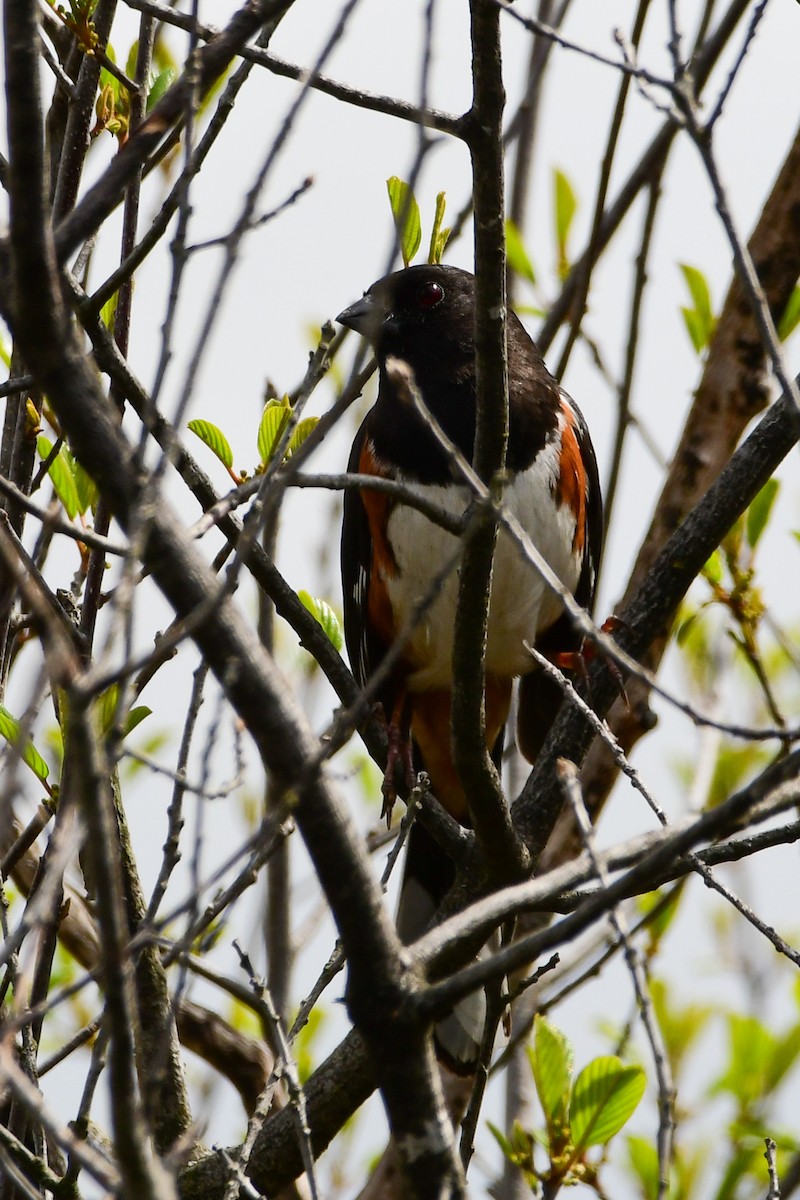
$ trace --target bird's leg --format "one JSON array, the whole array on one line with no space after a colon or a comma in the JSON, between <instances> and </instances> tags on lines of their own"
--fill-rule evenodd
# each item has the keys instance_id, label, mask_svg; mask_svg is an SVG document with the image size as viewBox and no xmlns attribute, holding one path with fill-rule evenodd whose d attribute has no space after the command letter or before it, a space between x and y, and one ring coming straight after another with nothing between
<instances>
[{"instance_id":1,"label":"bird's leg","mask_svg":"<svg viewBox=\"0 0 800 1200\"><path fill-rule=\"evenodd\" d=\"M561 670L572 672L586 684L588 691L588 666L600 652L593 643L584 638L579 651L559 652L548 656L551 662ZM625 704L630 709L622 675L616 663L605 655L606 664ZM612 634L625 625L618 617L610 616L600 627L602 633Z\"/></svg>"},{"instance_id":2,"label":"bird's leg","mask_svg":"<svg viewBox=\"0 0 800 1200\"><path fill-rule=\"evenodd\" d=\"M387 829L391 824L392 810L397 797L395 778L397 766L402 765L404 773L404 780L409 790L415 786L416 774L413 759L413 750L410 732L410 697L405 687L400 692L393 709L387 728L388 745L386 767L382 785L383 803L381 817L386 817Z\"/></svg>"}]
</instances>

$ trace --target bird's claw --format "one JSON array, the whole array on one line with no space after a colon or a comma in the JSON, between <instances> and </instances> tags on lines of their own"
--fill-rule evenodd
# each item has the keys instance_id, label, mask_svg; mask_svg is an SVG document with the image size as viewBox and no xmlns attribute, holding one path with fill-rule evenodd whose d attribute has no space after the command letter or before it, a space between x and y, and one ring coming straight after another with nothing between
<instances>
[{"instance_id":1,"label":"bird's claw","mask_svg":"<svg viewBox=\"0 0 800 1200\"><path fill-rule=\"evenodd\" d=\"M387 727L388 745L386 767L382 784L383 801L381 819L386 818L387 828L391 826L392 811L397 797L397 789L395 783L396 771L399 763L403 768L405 785L411 790L416 784L416 773L413 760L413 751L410 736L405 736L398 723L393 720Z\"/></svg>"},{"instance_id":2,"label":"bird's claw","mask_svg":"<svg viewBox=\"0 0 800 1200\"><path fill-rule=\"evenodd\" d=\"M590 690L588 665L600 654L604 659L609 671L628 710L630 711L630 705L621 671L615 661L587 639L584 639L579 650L555 653L550 660L561 670L571 672L583 682L589 692ZM625 622L615 616L610 616L600 627L600 631L605 634L612 634L626 627Z\"/></svg>"}]
</instances>

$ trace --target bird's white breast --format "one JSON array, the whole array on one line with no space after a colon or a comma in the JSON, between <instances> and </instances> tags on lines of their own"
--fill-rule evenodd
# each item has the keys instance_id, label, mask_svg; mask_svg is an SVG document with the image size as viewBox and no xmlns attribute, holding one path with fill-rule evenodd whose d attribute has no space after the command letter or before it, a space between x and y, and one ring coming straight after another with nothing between
<instances>
[{"instance_id":1,"label":"bird's white breast","mask_svg":"<svg viewBox=\"0 0 800 1200\"><path fill-rule=\"evenodd\" d=\"M501 529L495 553L492 590L487 636L486 671L506 678L528 672L532 662L523 645L555 622L562 608L531 563L526 560L508 532ZM504 506L519 522L558 577L572 591L577 585L581 567L580 555L574 550L575 517L568 505L558 506L553 494L561 443L557 437L542 450L531 467L509 482L504 492ZM397 627L403 627L416 605L429 593L438 574L457 550L457 539L417 511L404 506L396 506L389 519L388 534L398 571L385 580ZM450 573L411 638L411 650L418 667L410 679L411 690L427 690L448 685L452 677L451 664L458 585L457 568ZM428 500L458 517L463 513L471 496L464 486L410 485Z\"/></svg>"}]
</instances>

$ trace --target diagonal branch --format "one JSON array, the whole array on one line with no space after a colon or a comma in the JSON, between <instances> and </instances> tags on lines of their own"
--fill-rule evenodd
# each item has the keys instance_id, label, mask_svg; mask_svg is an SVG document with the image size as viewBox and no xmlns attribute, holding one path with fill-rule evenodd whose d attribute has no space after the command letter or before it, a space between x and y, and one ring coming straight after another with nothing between
<instances>
[{"instance_id":1,"label":"diagonal branch","mask_svg":"<svg viewBox=\"0 0 800 1200\"><path fill-rule=\"evenodd\" d=\"M793 401L783 396L771 409L734 456L703 499L668 540L638 590L620 613L621 627L616 639L623 650L634 658L642 659L653 642L665 637L678 605L711 553L799 439L799 433ZM593 734L584 716L574 709L561 711L536 766L511 812L534 857L538 857L548 841L562 804L555 776L556 760L566 752L575 763L582 762ZM601 717L618 695L618 686L605 663L597 660L588 674L593 706Z\"/></svg>"},{"instance_id":2,"label":"diagonal branch","mask_svg":"<svg viewBox=\"0 0 800 1200\"><path fill-rule=\"evenodd\" d=\"M296 795L295 817L340 931L349 964L348 1005L352 1018L367 1040L405 1171L420 1196L463 1195L463 1177L454 1150L427 1026L412 1001L420 983L396 934L354 824L339 794L316 765L317 742L283 677L230 597L221 590L171 509L137 471L132 450L104 399L96 374L82 351L63 300L46 200L38 74L31 62L36 53L36 24L34 0L26 0L5 9L7 66L10 88L9 120L12 270L16 290L12 327L78 458L93 477L123 528L141 533L142 561L178 615L192 622L194 639L252 738L280 793ZM391 1025L395 1037L387 1039L384 1031Z\"/></svg>"},{"instance_id":3,"label":"diagonal branch","mask_svg":"<svg viewBox=\"0 0 800 1200\"><path fill-rule=\"evenodd\" d=\"M688 512L701 502L731 456L749 422L764 408L768 399L766 355L750 304L738 276L734 276L719 316L702 375L650 525L620 606L629 604L646 579L666 541ZM800 238L797 234L797 214L800 209L800 132L799 128L747 245L774 321L780 319L800 273ZM635 682L630 688L630 711L617 704L611 714L611 723L627 754L651 726L647 702L648 688ZM594 747L584 768L584 796L591 812L598 814L616 779L616 769L601 748ZM656 671L665 650L669 630L667 621L643 660L650 671ZM559 841L553 853L568 854L566 843ZM574 833L567 835L575 845Z\"/></svg>"},{"instance_id":4,"label":"diagonal branch","mask_svg":"<svg viewBox=\"0 0 800 1200\"><path fill-rule=\"evenodd\" d=\"M90 858L97 888L97 912L100 935L102 970L110 1044L108 1059L112 1113L119 1167L126 1190L147 1200L167 1200L175 1193L162 1166L150 1153L135 1071L135 1034L137 1030L132 964L127 951L128 933L119 856L115 851L117 835L108 764L91 721L90 704L93 696L74 686L69 689L68 741L74 771L80 811L86 827L85 851Z\"/></svg>"},{"instance_id":5,"label":"diagonal branch","mask_svg":"<svg viewBox=\"0 0 800 1200\"><path fill-rule=\"evenodd\" d=\"M489 0L471 0L473 104L464 124L472 164L475 241L476 304L475 309L476 427L473 466L478 477L502 498L500 479L504 467L508 436L508 377L506 335L506 274L504 220L504 156L502 120L505 99L502 74L499 9ZM452 739L454 761L466 792L473 824L494 879L525 872L528 858L511 825L499 775L486 745L485 682L486 635L498 523L496 515L486 508L475 512L464 539L464 552L459 574L458 601L453 648Z\"/></svg>"}]
</instances>

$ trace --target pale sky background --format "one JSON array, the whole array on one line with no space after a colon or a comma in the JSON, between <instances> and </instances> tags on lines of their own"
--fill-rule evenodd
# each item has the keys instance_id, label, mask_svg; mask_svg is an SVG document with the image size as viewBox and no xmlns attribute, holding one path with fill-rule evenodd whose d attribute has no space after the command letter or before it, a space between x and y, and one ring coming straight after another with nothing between
<instances>
[{"instance_id":1,"label":"pale sky background","mask_svg":"<svg viewBox=\"0 0 800 1200\"><path fill-rule=\"evenodd\" d=\"M311 174L315 185L289 212L248 237L204 355L189 417L205 417L223 426L240 467L256 463L255 434L267 377L283 392L299 383L317 327L354 300L386 267L392 236L384 181L391 175L408 176L418 140L415 127L311 93L269 178L259 212L277 205ZM668 458L701 372L678 309L689 301L677 263L689 263L704 271L719 309L729 277L730 254L698 153L679 137L664 183L665 196L651 260L632 406ZM800 8L789 0L772 0L719 127L715 146L739 231L747 236L781 163L800 113L797 84ZM567 173L580 200L570 246L582 250L591 218L597 170L619 81L616 70L558 48L550 61L526 240L538 274L540 301L556 294L552 205L552 168ZM191 242L226 234L238 216L240 203L298 92L298 84L255 69L192 195ZM424 4L362 0L324 72L349 85L417 100ZM337 524L326 496L307 490L286 503L277 561L289 580L340 604ZM630 437L598 610L602 619L620 595L660 487L660 472L635 432ZM644 207L639 201L594 277L586 328L602 346L615 379L623 364L630 284ZM430 103L457 114L469 106L469 29L465 2L441 0L437 5ZM622 1021L631 1008L631 981L618 965L557 1012L555 1020L576 1044L578 1067L610 1045L597 1031L600 1020ZM780 619L796 618L798 547L786 530L800 526L795 455L783 472L781 510L764 548L765 597ZM665 964L688 997L718 996L731 977L720 973L710 923L691 919L691 899L665 950ZM186 362L192 359L222 253L212 248L193 256L179 312L174 360L161 401L169 416L179 394ZM664 756L699 759L703 745L690 724L659 707L665 728L638 751L634 761L671 815L682 812L686 798ZM149 259L137 276L131 357L137 375L151 384L168 284L169 258L161 251ZM796 849L771 851L761 872L726 874L783 933L790 934L797 906ZM446 190L450 218L462 207L470 185L468 151L441 136L418 181L425 248L436 192ZM319 0L298 0L272 41L275 54L310 67L342 6ZM587 417L606 479L616 399L579 349L563 382ZM634 0L575 0L563 33L582 45L614 59L613 28L631 29ZM169 783L140 776L130 813L146 871L157 872ZM632 87L611 187L612 197L664 118ZM156 711L148 724L162 729L183 706L195 657L186 649L143 697ZM653 826L640 798L620 787L599 830L603 844ZM237 801L205 806L207 865L244 832ZM504 21L508 113L513 113L524 88L528 35L508 16ZM209 1142L235 1141L244 1127L241 1108L225 1085L218 1085L208 1103ZM639 61L657 74L668 72L666 2L654 3ZM352 1150L353 1183L383 1136L382 1112L374 1099ZM333 943L327 923L300 964L294 986L299 1000ZM168 620L165 608L150 589L143 589L137 632L143 647ZM310 469L344 469L353 421L329 438ZM323 1000L329 1015L321 1044L333 1047L346 1026L332 1003L342 990L336 983ZM159 207L166 185L157 171L143 192L142 229ZM102 241L92 267L95 287L112 267L117 232ZM123 11L113 38L118 58L124 61L137 20ZM234 4L208 0L200 6L201 21L222 26ZM471 231L446 251L449 263L472 268ZM186 443L225 491L227 476L189 433ZM317 729L330 718L332 696L322 687L313 701ZM638 1133L655 1136L654 1107L648 1103L632 1123ZM260 897L252 893L236 927L253 930ZM723 691L720 715L738 720L734 686ZM300 664L289 632L280 644L288 671ZM310 411L323 412L334 394L327 384L317 390ZM114 150L107 135L91 157L97 171ZM189 520L197 513L179 484L170 490ZM216 962L233 973L235 959L224 938ZM53 1087L76 1086L68 1066L53 1076ZM498 1093L492 1092L485 1115L502 1122ZM214 762L219 780L232 774L224 752ZM699 4L679 4L681 21L695 20ZM719 1031L708 1040L707 1060L722 1052ZM779 995L770 999L782 1021L792 1009ZM797 370L797 337L786 350L790 368ZM714 97L725 74L718 70L705 94ZM612 1174L618 1200L634 1194ZM239 601L252 613L253 592L243 587ZM171 44L181 58L187 39L176 33ZM312 907L311 887L302 887L300 904ZM768 948L759 944L753 952L771 966ZM475 1172L474 1195L481 1195L485 1177ZM255 772L247 783L251 796L261 788ZM554 367L561 347L558 340L547 356ZM683 685L673 666L665 677L674 685ZM349 364L355 345L346 347L341 364ZM480 1144L497 1168L490 1141ZM737 52L745 26L731 42Z\"/></svg>"}]
</instances>

